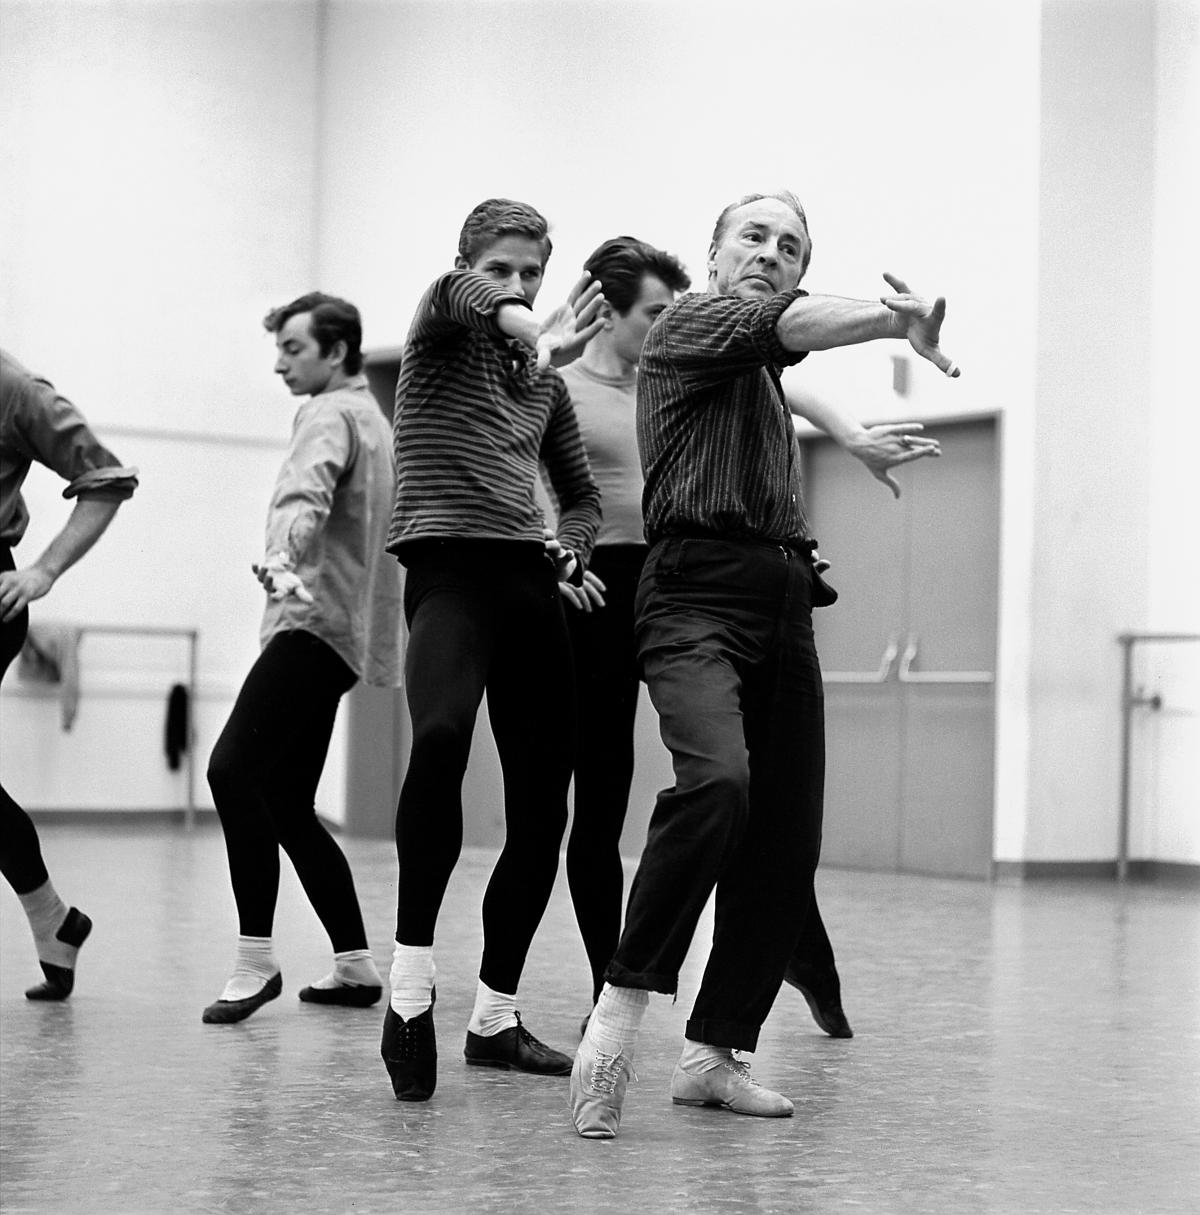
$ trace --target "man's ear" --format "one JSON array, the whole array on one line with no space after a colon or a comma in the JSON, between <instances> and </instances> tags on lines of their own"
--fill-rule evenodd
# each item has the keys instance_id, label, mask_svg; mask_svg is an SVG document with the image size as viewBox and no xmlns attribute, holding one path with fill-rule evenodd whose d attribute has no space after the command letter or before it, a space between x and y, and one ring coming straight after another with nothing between
<instances>
[{"instance_id":1,"label":"man's ear","mask_svg":"<svg viewBox=\"0 0 1200 1215\"><path fill-rule=\"evenodd\" d=\"M717 246L715 242L711 242L708 250L707 259L707 271L710 278L716 271L716 264Z\"/></svg>"},{"instance_id":2,"label":"man's ear","mask_svg":"<svg viewBox=\"0 0 1200 1215\"><path fill-rule=\"evenodd\" d=\"M335 341L331 348L328 356L335 365L344 365L346 359L348 354L348 348L347 344L344 340L340 339Z\"/></svg>"},{"instance_id":3,"label":"man's ear","mask_svg":"<svg viewBox=\"0 0 1200 1215\"><path fill-rule=\"evenodd\" d=\"M454 263L454 268L458 270L468 270L470 267L466 259L461 255L456 255Z\"/></svg>"},{"instance_id":4,"label":"man's ear","mask_svg":"<svg viewBox=\"0 0 1200 1215\"><path fill-rule=\"evenodd\" d=\"M600 304L599 315L604 322L604 328L611 330L613 327L613 320L616 314L612 305L606 300Z\"/></svg>"}]
</instances>

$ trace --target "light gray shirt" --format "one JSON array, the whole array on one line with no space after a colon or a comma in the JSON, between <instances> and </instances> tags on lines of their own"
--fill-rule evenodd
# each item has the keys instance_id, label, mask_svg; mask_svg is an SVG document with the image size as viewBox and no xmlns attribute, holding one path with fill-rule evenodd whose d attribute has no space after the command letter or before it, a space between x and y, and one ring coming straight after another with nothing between
<instances>
[{"instance_id":1,"label":"light gray shirt","mask_svg":"<svg viewBox=\"0 0 1200 1215\"><path fill-rule=\"evenodd\" d=\"M266 557L285 552L315 602L306 604L291 596L279 601L268 599L261 630L262 645L278 632L303 629L327 643L364 682L381 686L400 685L400 568L384 550L396 490L391 429L371 394L365 376L359 375L342 388L307 399L296 412L290 446L271 497L266 526Z\"/></svg>"},{"instance_id":2,"label":"light gray shirt","mask_svg":"<svg viewBox=\"0 0 1200 1215\"><path fill-rule=\"evenodd\" d=\"M602 518L596 544L644 544L641 503L643 482L635 430L637 373L618 378L597 374L577 360L560 370L570 396L593 475L600 490Z\"/></svg>"}]
</instances>

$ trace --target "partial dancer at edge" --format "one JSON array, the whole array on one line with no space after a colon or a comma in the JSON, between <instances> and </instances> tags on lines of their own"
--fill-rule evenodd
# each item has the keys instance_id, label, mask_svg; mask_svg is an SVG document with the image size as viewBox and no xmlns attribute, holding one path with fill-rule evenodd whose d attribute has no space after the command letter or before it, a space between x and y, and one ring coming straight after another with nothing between
<instances>
[{"instance_id":1,"label":"partial dancer at edge","mask_svg":"<svg viewBox=\"0 0 1200 1215\"><path fill-rule=\"evenodd\" d=\"M0 678L21 648L29 628L29 603L48 594L60 576L91 549L138 484L137 469L122 467L118 459L99 442L76 407L43 378L35 375L0 349ZM67 906L56 892L44 862L36 829L26 812L0 786L0 870L17 895L28 918L45 981L25 992L30 1000L59 1001L71 996L78 950L90 933L93 921L77 908ZM16 570L12 552L26 531L30 516L19 491L34 461L51 469L69 483L62 495L77 502L64 527L32 565Z\"/></svg>"}]
</instances>

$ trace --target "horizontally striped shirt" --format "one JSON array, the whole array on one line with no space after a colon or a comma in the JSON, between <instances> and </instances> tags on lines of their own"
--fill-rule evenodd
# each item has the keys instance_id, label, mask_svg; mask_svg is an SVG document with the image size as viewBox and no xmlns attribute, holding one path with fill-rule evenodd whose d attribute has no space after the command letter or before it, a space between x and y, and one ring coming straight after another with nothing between
<instances>
[{"instance_id":1,"label":"horizontally striped shirt","mask_svg":"<svg viewBox=\"0 0 1200 1215\"><path fill-rule=\"evenodd\" d=\"M637 431L640 457L646 480L643 502L646 538L652 543L669 534L708 533L781 542L806 538L807 526L801 489L798 442L778 378L778 368L799 362L808 352L788 352L777 337L776 324L790 303L807 292L797 288L763 301L711 294L685 294L661 315L650 330L641 355L637 392Z\"/></svg>"},{"instance_id":2,"label":"horizontally striped shirt","mask_svg":"<svg viewBox=\"0 0 1200 1215\"><path fill-rule=\"evenodd\" d=\"M397 492L386 549L402 558L405 543L432 538L494 539L543 542L544 515L534 496L539 466L544 466L559 507L558 539L586 562L600 522L600 502L567 389L556 370L537 371L534 351L501 332L496 312L505 303L528 304L523 297L472 271L456 270L442 275L431 285L417 308L404 350L397 387L394 432Z\"/></svg>"}]
</instances>

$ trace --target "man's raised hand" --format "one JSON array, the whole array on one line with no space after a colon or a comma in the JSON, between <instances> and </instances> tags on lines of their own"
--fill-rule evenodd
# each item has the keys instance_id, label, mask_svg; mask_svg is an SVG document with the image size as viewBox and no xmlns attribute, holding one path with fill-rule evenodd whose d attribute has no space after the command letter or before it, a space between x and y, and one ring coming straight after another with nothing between
<instances>
[{"instance_id":1,"label":"man's raised hand","mask_svg":"<svg viewBox=\"0 0 1200 1215\"><path fill-rule=\"evenodd\" d=\"M957 378L961 373L957 365L939 350L940 329L945 316L946 304L944 297L937 297L932 305L926 300L913 294L906 282L886 272L882 275L896 294L881 296L881 302L898 316L910 344L917 353L932 363L951 378Z\"/></svg>"},{"instance_id":2,"label":"man's raised hand","mask_svg":"<svg viewBox=\"0 0 1200 1215\"><path fill-rule=\"evenodd\" d=\"M538 344L538 365L540 370L549 363L558 368L576 360L591 339L603 326L604 318L601 314L601 307L604 301L601 283L585 271L573 287L567 298L566 304L555 310L543 325L543 331L553 318L558 318L565 309L569 309L573 320L573 327L569 333L563 332L559 343L553 346L547 358L543 361L541 335Z\"/></svg>"}]
</instances>

